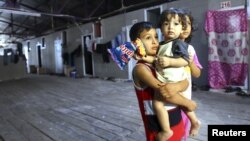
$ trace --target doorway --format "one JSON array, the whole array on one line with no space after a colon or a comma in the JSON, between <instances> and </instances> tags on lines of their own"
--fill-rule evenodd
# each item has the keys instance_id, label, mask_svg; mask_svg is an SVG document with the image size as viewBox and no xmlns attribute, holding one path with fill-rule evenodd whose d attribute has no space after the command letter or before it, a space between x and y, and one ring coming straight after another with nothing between
<instances>
[{"instance_id":1,"label":"doorway","mask_svg":"<svg viewBox=\"0 0 250 141\"><path fill-rule=\"evenodd\" d=\"M144 13L144 17L145 21L149 21L150 22L156 27L158 27L158 23L160 16L160 15L162 11L162 6L154 6L156 7L152 7L145 9Z\"/></svg>"},{"instance_id":2,"label":"doorway","mask_svg":"<svg viewBox=\"0 0 250 141\"><path fill-rule=\"evenodd\" d=\"M42 67L42 63L41 52L41 45L39 43L37 46L38 60L38 67L41 68Z\"/></svg>"},{"instance_id":3,"label":"doorway","mask_svg":"<svg viewBox=\"0 0 250 141\"><path fill-rule=\"evenodd\" d=\"M92 76L94 75L93 71L94 73L93 60L93 56L92 51L93 53L92 47L93 43L92 36L91 34L87 34L87 35L82 36L82 45L83 43L82 48L83 46L82 50L84 55L83 56L83 75L86 76Z\"/></svg>"},{"instance_id":4,"label":"doorway","mask_svg":"<svg viewBox=\"0 0 250 141\"><path fill-rule=\"evenodd\" d=\"M27 42L27 46L24 46L23 51L24 49L24 55L26 59L26 72L29 73L30 73L29 60L29 54L30 42Z\"/></svg>"}]
</instances>

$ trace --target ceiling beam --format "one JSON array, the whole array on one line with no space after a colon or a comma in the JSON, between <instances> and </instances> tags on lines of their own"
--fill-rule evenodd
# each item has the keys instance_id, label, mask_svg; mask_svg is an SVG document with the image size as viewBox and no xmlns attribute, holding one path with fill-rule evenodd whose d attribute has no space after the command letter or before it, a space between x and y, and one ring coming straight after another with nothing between
<instances>
[{"instance_id":1,"label":"ceiling beam","mask_svg":"<svg viewBox=\"0 0 250 141\"><path fill-rule=\"evenodd\" d=\"M40 31L36 29L31 27L32 26L26 26L18 24L13 22L12 25L23 28L27 28L34 31ZM3 20L0 19L0 22L6 23L10 25L11 23L11 21L7 21Z\"/></svg>"},{"instance_id":2,"label":"ceiling beam","mask_svg":"<svg viewBox=\"0 0 250 141\"><path fill-rule=\"evenodd\" d=\"M106 0L102 0L94 10L90 13L88 17L92 17L96 12L103 4Z\"/></svg>"},{"instance_id":3,"label":"ceiling beam","mask_svg":"<svg viewBox=\"0 0 250 141\"><path fill-rule=\"evenodd\" d=\"M64 4L59 8L61 9L59 9L54 13L61 13L66 6L72 1L70 0L65 1Z\"/></svg>"}]
</instances>

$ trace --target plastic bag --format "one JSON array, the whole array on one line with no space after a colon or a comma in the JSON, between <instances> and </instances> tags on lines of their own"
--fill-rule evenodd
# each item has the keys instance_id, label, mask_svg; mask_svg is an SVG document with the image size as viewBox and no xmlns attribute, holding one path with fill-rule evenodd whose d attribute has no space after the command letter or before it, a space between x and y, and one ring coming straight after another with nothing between
<instances>
[{"instance_id":1,"label":"plastic bag","mask_svg":"<svg viewBox=\"0 0 250 141\"><path fill-rule=\"evenodd\" d=\"M133 56L136 50L136 46L133 43L129 42L125 42L125 43L119 46L108 49L108 51L110 54L112 58L121 70L123 70L130 60Z\"/></svg>"}]
</instances>

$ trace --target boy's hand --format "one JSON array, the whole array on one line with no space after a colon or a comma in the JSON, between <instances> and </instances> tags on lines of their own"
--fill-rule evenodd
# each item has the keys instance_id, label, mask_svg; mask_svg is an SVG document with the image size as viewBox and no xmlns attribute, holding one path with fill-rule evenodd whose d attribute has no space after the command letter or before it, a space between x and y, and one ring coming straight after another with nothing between
<instances>
[{"instance_id":1,"label":"boy's hand","mask_svg":"<svg viewBox=\"0 0 250 141\"><path fill-rule=\"evenodd\" d=\"M134 54L133 57L134 59L140 61L138 60L142 60L142 57L137 54Z\"/></svg>"},{"instance_id":2,"label":"boy's hand","mask_svg":"<svg viewBox=\"0 0 250 141\"><path fill-rule=\"evenodd\" d=\"M166 68L166 67L170 66L170 59L168 57L164 56L159 56L157 60L157 64L162 68Z\"/></svg>"},{"instance_id":3,"label":"boy's hand","mask_svg":"<svg viewBox=\"0 0 250 141\"><path fill-rule=\"evenodd\" d=\"M159 85L160 86L159 91L162 97L167 98L171 97L173 94L177 93L174 87L170 87L173 86L169 83L161 83L163 84Z\"/></svg>"}]
</instances>

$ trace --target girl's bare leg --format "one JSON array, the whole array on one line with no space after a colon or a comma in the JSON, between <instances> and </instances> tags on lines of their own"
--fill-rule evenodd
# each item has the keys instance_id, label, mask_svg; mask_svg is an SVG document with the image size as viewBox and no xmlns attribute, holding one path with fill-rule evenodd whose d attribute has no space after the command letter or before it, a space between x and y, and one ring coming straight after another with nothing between
<instances>
[{"instance_id":1,"label":"girl's bare leg","mask_svg":"<svg viewBox=\"0 0 250 141\"><path fill-rule=\"evenodd\" d=\"M195 112L192 111L192 112L185 111L185 112L191 123L190 133L189 131L190 136L193 136L191 137L198 135L201 124L201 123L198 119L195 113Z\"/></svg>"}]
</instances>

